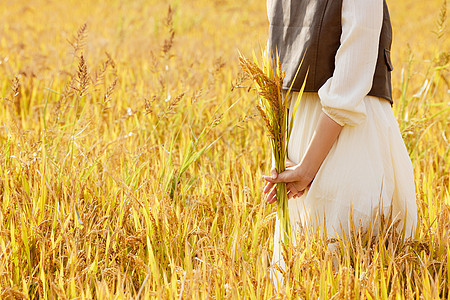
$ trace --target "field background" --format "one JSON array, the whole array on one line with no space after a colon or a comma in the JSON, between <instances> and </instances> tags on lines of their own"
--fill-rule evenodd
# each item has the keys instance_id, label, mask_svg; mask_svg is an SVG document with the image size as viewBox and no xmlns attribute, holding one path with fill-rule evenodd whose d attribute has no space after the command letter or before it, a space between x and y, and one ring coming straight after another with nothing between
<instances>
[{"instance_id":1,"label":"field background","mask_svg":"<svg viewBox=\"0 0 450 300\"><path fill-rule=\"evenodd\" d=\"M268 172L270 152L261 122L256 116L254 93L249 93L241 81L237 50L248 56L266 44L267 24L265 1L205 0L165 1L1 0L0 9L0 299L63 299L232 298L377 299L449 299L450 267L449 120L449 68L450 56L445 3L440 0L398 0L389 2L394 30L393 57L394 110L414 165L418 202L419 228L413 241L400 241L388 227L378 240L343 241L339 253L333 255L325 251L324 241L317 237L304 237L297 247L290 249L292 258L287 274L290 284L277 296L267 271L272 253L275 209L263 201L261 175Z\"/></svg>"}]
</instances>

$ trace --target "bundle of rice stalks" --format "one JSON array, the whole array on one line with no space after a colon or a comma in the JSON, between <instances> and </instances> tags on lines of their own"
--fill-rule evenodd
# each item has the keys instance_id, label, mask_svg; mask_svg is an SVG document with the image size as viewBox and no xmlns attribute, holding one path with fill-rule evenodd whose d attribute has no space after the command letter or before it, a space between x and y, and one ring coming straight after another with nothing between
<instances>
[{"instance_id":1,"label":"bundle of rice stalks","mask_svg":"<svg viewBox=\"0 0 450 300\"><path fill-rule=\"evenodd\" d=\"M298 93L288 128L288 118L292 85L287 91L283 91L283 82L285 74L282 68L278 55L269 55L263 52L261 64L253 53L253 61L250 61L241 54L239 59L241 67L253 82L260 99L257 108L265 124L270 142L276 170L278 174L286 170L287 149L289 138L296 112L299 106L306 80L305 79L301 89ZM287 191L285 183L278 183L276 187L277 211L277 215L283 228L283 242L289 242L291 235L291 229L289 216Z\"/></svg>"}]
</instances>

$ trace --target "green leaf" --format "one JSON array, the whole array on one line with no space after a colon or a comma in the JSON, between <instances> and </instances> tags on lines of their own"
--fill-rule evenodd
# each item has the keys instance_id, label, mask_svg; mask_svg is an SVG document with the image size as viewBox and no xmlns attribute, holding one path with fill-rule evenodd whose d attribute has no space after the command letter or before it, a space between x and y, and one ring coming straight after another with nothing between
<instances>
[{"instance_id":1,"label":"green leaf","mask_svg":"<svg viewBox=\"0 0 450 300\"><path fill-rule=\"evenodd\" d=\"M295 118L297 112L301 101L306 83L306 79L308 75L309 70L306 75L305 79L299 92L298 93L297 99L295 103L294 108L292 112L292 116L289 123L289 127L287 139L289 141ZM286 150L287 152L287 147L288 143L286 143ZM286 98L287 100L287 95Z\"/></svg>"}]
</instances>

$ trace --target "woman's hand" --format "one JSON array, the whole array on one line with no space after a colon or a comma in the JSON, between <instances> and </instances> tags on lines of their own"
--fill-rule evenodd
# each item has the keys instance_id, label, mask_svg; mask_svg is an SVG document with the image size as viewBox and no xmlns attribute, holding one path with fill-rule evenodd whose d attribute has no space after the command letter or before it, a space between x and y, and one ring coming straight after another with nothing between
<instances>
[{"instance_id":1,"label":"woman's hand","mask_svg":"<svg viewBox=\"0 0 450 300\"><path fill-rule=\"evenodd\" d=\"M313 177L307 175L301 165L296 165L290 161L289 165L287 162L287 169L283 173L277 174L275 169L272 169L271 172L272 176L264 176L264 179L268 182L264 189L264 193L268 193L267 202L271 204L276 201L276 184L282 182L286 183L287 190L287 194L289 199L293 197L300 197L304 192L307 187L312 183Z\"/></svg>"},{"instance_id":2,"label":"woman's hand","mask_svg":"<svg viewBox=\"0 0 450 300\"><path fill-rule=\"evenodd\" d=\"M275 184L269 182L265 187L263 191L264 193L268 193L270 191L274 188L274 189L276 194L276 192ZM271 174L272 178L276 178L278 175L275 167L274 166L275 163L273 159L272 160L272 165ZM286 169L288 169L294 167L296 164L288 158L286 158ZM272 203L274 202L269 202Z\"/></svg>"},{"instance_id":3,"label":"woman's hand","mask_svg":"<svg viewBox=\"0 0 450 300\"><path fill-rule=\"evenodd\" d=\"M275 169L272 169L272 177L264 176L264 179L269 182L264 189L264 193L269 193L267 200L270 204L276 201L276 184L282 182L286 182L288 197L289 199L295 196L299 197L304 193L305 189L309 186L316 175L322 163L338 137L343 127L337 123L326 114L321 112L316 128L306 152L300 164L286 168L286 171L279 174L276 173Z\"/></svg>"}]
</instances>

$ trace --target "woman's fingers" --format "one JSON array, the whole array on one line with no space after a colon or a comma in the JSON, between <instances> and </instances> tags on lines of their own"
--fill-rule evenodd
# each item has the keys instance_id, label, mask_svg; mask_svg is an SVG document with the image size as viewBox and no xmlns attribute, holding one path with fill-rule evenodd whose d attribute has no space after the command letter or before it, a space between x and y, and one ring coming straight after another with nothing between
<instances>
[{"instance_id":1,"label":"woman's fingers","mask_svg":"<svg viewBox=\"0 0 450 300\"><path fill-rule=\"evenodd\" d=\"M296 195L299 191L295 186L293 183L290 183L286 184L286 186L287 190L291 192L293 194L291 195Z\"/></svg>"},{"instance_id":2,"label":"woman's fingers","mask_svg":"<svg viewBox=\"0 0 450 300\"><path fill-rule=\"evenodd\" d=\"M268 196L266 200L269 204L271 204L275 202L276 200L276 195L272 195L271 197Z\"/></svg>"},{"instance_id":3,"label":"woman's fingers","mask_svg":"<svg viewBox=\"0 0 450 300\"><path fill-rule=\"evenodd\" d=\"M305 192L306 188L304 189L303 189L294 183L287 183L286 187L287 187L289 199L294 197L297 198L302 196Z\"/></svg>"},{"instance_id":4,"label":"woman's fingers","mask_svg":"<svg viewBox=\"0 0 450 300\"><path fill-rule=\"evenodd\" d=\"M288 191L287 195L289 200L295 197L295 196L292 192Z\"/></svg>"},{"instance_id":5,"label":"woman's fingers","mask_svg":"<svg viewBox=\"0 0 450 300\"><path fill-rule=\"evenodd\" d=\"M294 196L291 191L288 190L287 193L288 199L290 199L294 197Z\"/></svg>"},{"instance_id":6,"label":"woman's fingers","mask_svg":"<svg viewBox=\"0 0 450 300\"><path fill-rule=\"evenodd\" d=\"M302 177L298 175L298 172L296 172L296 168L291 168L277 175L275 168L272 168L271 173L272 176L262 176L268 182L264 188L263 192L267 194L267 202L272 203L276 202L276 193L277 189L276 187L277 183L285 182L286 184L288 199L295 197L299 197L303 195L305 190L311 182L306 182L302 181Z\"/></svg>"},{"instance_id":7,"label":"woman's fingers","mask_svg":"<svg viewBox=\"0 0 450 300\"><path fill-rule=\"evenodd\" d=\"M305 190L300 191L296 188L294 184L287 184L287 193L288 199L301 197L304 194ZM266 193L270 191L270 192L267 196L267 202L271 204L275 202L276 202L277 198L276 197L276 185L271 183L270 183L266 185L266 189L270 184L270 188L268 188Z\"/></svg>"},{"instance_id":8,"label":"woman's fingers","mask_svg":"<svg viewBox=\"0 0 450 300\"><path fill-rule=\"evenodd\" d=\"M288 199L294 198L298 198L302 196L304 193L304 191L301 191L295 194L291 192L288 192Z\"/></svg>"},{"instance_id":9,"label":"woman's fingers","mask_svg":"<svg viewBox=\"0 0 450 300\"><path fill-rule=\"evenodd\" d=\"M271 204L275 202L276 200L276 183L272 182L268 182L264 188L263 192L267 194L268 192L267 198L266 198L268 203ZM272 168L271 171L271 177L269 178L276 179L278 175L276 171L276 168ZM264 178L267 177L269 176L264 176Z\"/></svg>"},{"instance_id":10,"label":"woman's fingers","mask_svg":"<svg viewBox=\"0 0 450 300\"><path fill-rule=\"evenodd\" d=\"M263 191L264 193L268 193L275 185L275 183L274 183L268 182L270 183L267 183Z\"/></svg>"},{"instance_id":11,"label":"woman's fingers","mask_svg":"<svg viewBox=\"0 0 450 300\"><path fill-rule=\"evenodd\" d=\"M278 190L275 188L277 187L273 188L267 196L267 200L269 203L273 203L276 199L276 191Z\"/></svg>"},{"instance_id":12,"label":"woman's fingers","mask_svg":"<svg viewBox=\"0 0 450 300\"><path fill-rule=\"evenodd\" d=\"M263 177L266 181L274 183L287 182L292 182L297 180L295 177L295 172L292 170L287 170L279 174L274 178L270 176L265 176Z\"/></svg>"}]
</instances>

